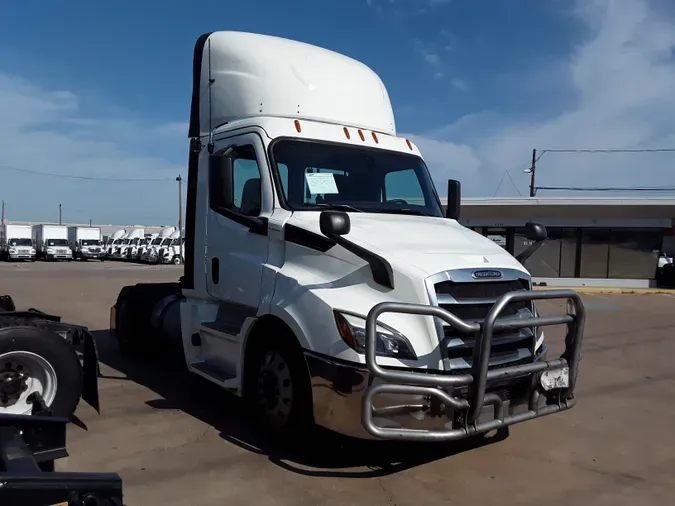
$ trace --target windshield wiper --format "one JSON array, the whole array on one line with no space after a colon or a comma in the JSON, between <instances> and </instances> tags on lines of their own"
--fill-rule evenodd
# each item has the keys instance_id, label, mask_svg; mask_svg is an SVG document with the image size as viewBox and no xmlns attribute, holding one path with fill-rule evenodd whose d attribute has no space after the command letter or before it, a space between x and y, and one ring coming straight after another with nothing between
<instances>
[{"instance_id":1,"label":"windshield wiper","mask_svg":"<svg viewBox=\"0 0 675 506\"><path fill-rule=\"evenodd\" d=\"M328 209L345 210L357 212L363 212L362 210L346 204L338 204L318 203L313 204L309 204L312 206Z\"/></svg>"}]
</instances>

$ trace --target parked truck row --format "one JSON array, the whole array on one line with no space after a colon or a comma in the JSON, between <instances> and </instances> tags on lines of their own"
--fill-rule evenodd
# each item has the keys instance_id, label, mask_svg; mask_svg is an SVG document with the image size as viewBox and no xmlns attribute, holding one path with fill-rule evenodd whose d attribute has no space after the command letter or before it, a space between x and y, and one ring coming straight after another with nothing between
<instances>
[{"instance_id":1,"label":"parked truck row","mask_svg":"<svg viewBox=\"0 0 675 506\"><path fill-rule=\"evenodd\" d=\"M180 232L174 227L163 227L160 232L149 234L142 228L135 228L129 231L121 229L112 234L105 246L105 255L109 260L132 261L153 264L161 263L181 265L184 261L184 241Z\"/></svg>"},{"instance_id":2,"label":"parked truck row","mask_svg":"<svg viewBox=\"0 0 675 506\"><path fill-rule=\"evenodd\" d=\"M100 228L44 224L31 225L13 224L1 224L0 229L0 258L6 261L32 261L41 260L48 261L81 259L86 260L90 259L103 260L104 256L102 237Z\"/></svg>"},{"instance_id":3,"label":"parked truck row","mask_svg":"<svg viewBox=\"0 0 675 506\"><path fill-rule=\"evenodd\" d=\"M47 224L28 225L20 224L1 224L0 229L0 259L7 261L31 261L42 260L46 261L99 260L116 260L133 261L154 264L160 263L181 265L184 260L184 240L176 227L165 227L158 233L146 233L142 226L130 230L120 229L104 240L100 227L71 226Z\"/></svg>"}]
</instances>

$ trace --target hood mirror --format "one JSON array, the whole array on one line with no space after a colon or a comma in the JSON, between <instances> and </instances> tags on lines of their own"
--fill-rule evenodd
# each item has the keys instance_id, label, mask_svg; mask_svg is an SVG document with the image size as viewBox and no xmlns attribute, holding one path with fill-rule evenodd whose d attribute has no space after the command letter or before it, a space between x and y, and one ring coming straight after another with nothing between
<instances>
[{"instance_id":1,"label":"hood mirror","mask_svg":"<svg viewBox=\"0 0 675 506\"><path fill-rule=\"evenodd\" d=\"M458 220L460 216L461 200L461 185L458 180L450 179L448 181L447 199L446 218Z\"/></svg>"}]
</instances>

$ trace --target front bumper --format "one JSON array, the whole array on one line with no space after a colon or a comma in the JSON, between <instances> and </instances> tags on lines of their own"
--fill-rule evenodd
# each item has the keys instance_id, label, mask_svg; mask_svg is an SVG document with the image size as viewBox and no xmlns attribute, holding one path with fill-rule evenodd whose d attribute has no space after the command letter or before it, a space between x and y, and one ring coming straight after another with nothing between
<instances>
[{"instance_id":1,"label":"front bumper","mask_svg":"<svg viewBox=\"0 0 675 506\"><path fill-rule=\"evenodd\" d=\"M72 254L58 253L52 253L54 254L48 253L47 252L46 257L49 260L72 260Z\"/></svg>"},{"instance_id":2,"label":"front bumper","mask_svg":"<svg viewBox=\"0 0 675 506\"><path fill-rule=\"evenodd\" d=\"M366 337L366 365L341 362L306 351L305 356L311 378L315 420L317 424L343 434L356 437L416 441L443 441L460 439L571 408L575 404L574 389L578 372L585 314L579 295L569 290L553 291L523 291L507 293L496 302L483 324L468 323L443 309L432 306L392 303L379 303L368 313ZM462 375L440 374L380 367L375 360L375 331L377 319L383 312L396 312L434 316L446 321L460 332L478 334L477 356L469 373ZM526 364L492 369L488 368L493 330L567 324L566 349L559 359L547 360L545 346L541 347L534 361ZM561 316L498 320L499 313L511 302L539 299L569 299L568 314ZM544 390L540 380L543 372L566 368L570 371L567 387Z\"/></svg>"},{"instance_id":3,"label":"front bumper","mask_svg":"<svg viewBox=\"0 0 675 506\"><path fill-rule=\"evenodd\" d=\"M82 251L81 254L82 258L89 259L98 259L103 257L105 253L101 252L90 252Z\"/></svg>"},{"instance_id":4,"label":"front bumper","mask_svg":"<svg viewBox=\"0 0 675 506\"><path fill-rule=\"evenodd\" d=\"M33 260L36 258L36 254L24 253L17 253L13 254L9 253L8 255L10 260Z\"/></svg>"}]
</instances>

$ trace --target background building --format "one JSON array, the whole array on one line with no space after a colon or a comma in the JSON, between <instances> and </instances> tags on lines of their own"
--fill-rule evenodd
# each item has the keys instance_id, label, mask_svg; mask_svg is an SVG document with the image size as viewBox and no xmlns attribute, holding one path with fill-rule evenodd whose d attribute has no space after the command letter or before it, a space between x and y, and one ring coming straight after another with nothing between
<instances>
[{"instance_id":1,"label":"background building","mask_svg":"<svg viewBox=\"0 0 675 506\"><path fill-rule=\"evenodd\" d=\"M529 246L523 228L526 222L533 221L546 226L549 240L526 262L526 266L537 282L561 286L606 286L639 287L654 286L659 256L662 251L672 252L675 248L673 233L673 224L675 217L675 198L464 198L462 202L462 224L496 241L515 256Z\"/></svg>"}]
</instances>

